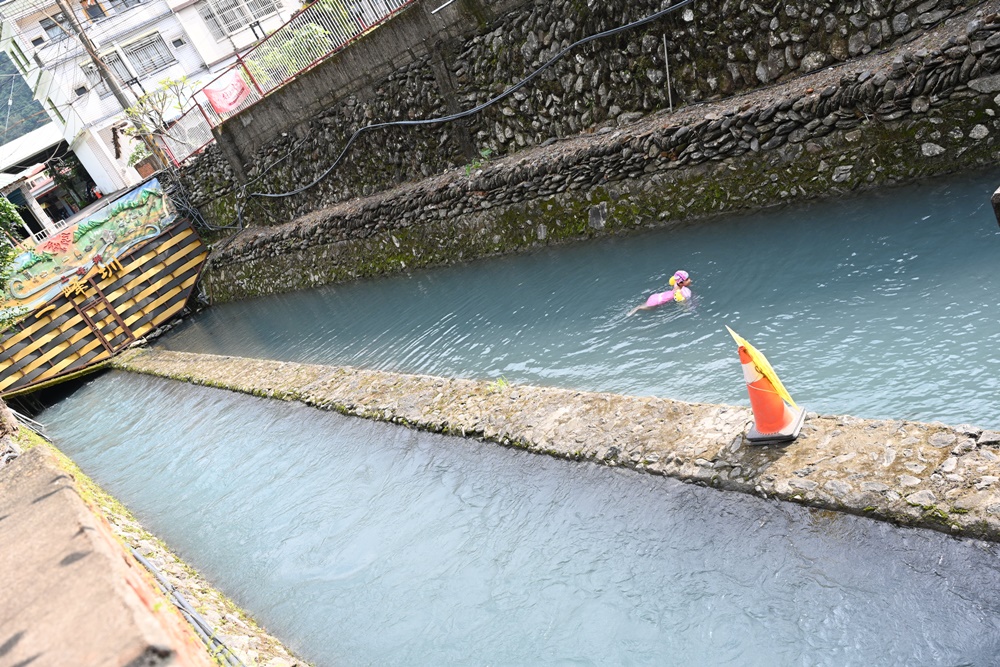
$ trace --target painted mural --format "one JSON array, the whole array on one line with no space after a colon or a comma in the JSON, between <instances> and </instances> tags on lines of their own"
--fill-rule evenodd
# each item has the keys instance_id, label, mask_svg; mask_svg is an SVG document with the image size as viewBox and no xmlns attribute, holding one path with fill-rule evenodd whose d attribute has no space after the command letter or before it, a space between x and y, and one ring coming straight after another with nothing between
<instances>
[{"instance_id":1,"label":"painted mural","mask_svg":"<svg viewBox=\"0 0 1000 667\"><path fill-rule=\"evenodd\" d=\"M35 248L25 250L14 258L6 292L0 292L0 315L29 312L61 292L68 295L79 285L79 278L96 268L103 278L122 268L117 258L133 247L158 235L171 224L176 216L170 209L159 181L154 178L84 219L66 227L38 244Z\"/></svg>"}]
</instances>

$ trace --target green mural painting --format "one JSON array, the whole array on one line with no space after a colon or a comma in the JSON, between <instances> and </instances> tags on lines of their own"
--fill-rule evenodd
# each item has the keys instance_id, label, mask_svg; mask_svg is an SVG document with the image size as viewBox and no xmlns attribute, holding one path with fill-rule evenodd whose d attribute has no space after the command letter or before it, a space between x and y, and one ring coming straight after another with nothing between
<instances>
[{"instance_id":1,"label":"green mural painting","mask_svg":"<svg viewBox=\"0 0 1000 667\"><path fill-rule=\"evenodd\" d=\"M35 248L22 250L13 260L11 276L5 293L0 293L0 313L28 312L47 302L78 277L86 275L93 269L106 273L103 269L110 265L120 266L118 258L135 246L158 235L171 224L176 216L171 210L158 180L153 179L90 216L66 227L42 241Z\"/></svg>"}]
</instances>

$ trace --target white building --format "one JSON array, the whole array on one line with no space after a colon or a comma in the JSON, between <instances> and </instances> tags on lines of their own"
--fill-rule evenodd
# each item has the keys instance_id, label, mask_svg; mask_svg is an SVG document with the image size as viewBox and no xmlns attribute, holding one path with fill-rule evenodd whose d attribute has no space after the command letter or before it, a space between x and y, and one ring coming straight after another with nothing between
<instances>
[{"instance_id":1,"label":"white building","mask_svg":"<svg viewBox=\"0 0 1000 667\"><path fill-rule=\"evenodd\" d=\"M102 58L130 100L155 89L160 80L187 76L196 90L236 59L236 55L285 22L298 7L283 0L65 0ZM137 145L121 131L125 125L123 109L72 30L55 0L8 0L0 4L0 45L11 57L77 157L102 192L111 193L139 183L143 178L127 161Z\"/></svg>"}]
</instances>

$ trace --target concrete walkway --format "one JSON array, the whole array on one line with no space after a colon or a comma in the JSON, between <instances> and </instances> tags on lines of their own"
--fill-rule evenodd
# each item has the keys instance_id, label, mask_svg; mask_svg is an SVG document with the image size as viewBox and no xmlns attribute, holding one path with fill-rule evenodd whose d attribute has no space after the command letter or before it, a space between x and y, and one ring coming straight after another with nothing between
<instances>
[{"instance_id":1,"label":"concrete walkway","mask_svg":"<svg viewBox=\"0 0 1000 667\"><path fill-rule=\"evenodd\" d=\"M37 446L0 470L0 569L4 582L0 598L0 665L41 667L163 665L211 666L215 664L188 624L158 590L147 571L126 553L106 522L85 503L74 480L45 446Z\"/></svg>"},{"instance_id":2,"label":"concrete walkway","mask_svg":"<svg viewBox=\"0 0 1000 667\"><path fill-rule=\"evenodd\" d=\"M563 458L624 467L712 486L971 537L1000 541L1000 433L964 426L809 415L799 438L789 445L750 446L744 437L753 417L747 408L682 402L654 397L637 397L293 363L153 350L132 350L115 359L114 367L261 396L301 402L321 408L435 432L469 437Z\"/></svg>"}]
</instances>

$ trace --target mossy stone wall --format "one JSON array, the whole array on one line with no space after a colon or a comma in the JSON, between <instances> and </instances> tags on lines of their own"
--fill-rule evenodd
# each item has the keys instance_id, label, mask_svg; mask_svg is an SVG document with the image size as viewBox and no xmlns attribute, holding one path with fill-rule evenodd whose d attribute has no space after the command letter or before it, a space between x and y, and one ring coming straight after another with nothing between
<instances>
[{"instance_id":1,"label":"mossy stone wall","mask_svg":"<svg viewBox=\"0 0 1000 667\"><path fill-rule=\"evenodd\" d=\"M362 135L333 172L303 194L281 199L250 198L241 221L252 226L277 225L328 206L469 165L485 150L497 158L561 138L627 124L644 115L727 97L817 70L913 38L963 9L957 0L799 0L770 4L741 0L697 1L657 21L577 47L507 99L461 122L417 127L388 128ZM372 123L431 118L478 106L505 90L576 41L654 14L666 6L661 0L538 0L534 2L463 0L434 13L442 2L419 0L384 26L363 37L360 42L223 126L219 141L185 170L184 181L195 202L214 226L228 226L236 221L237 192L286 193L314 180L332 164L355 131ZM366 53L365 70L331 91L327 73L360 67L352 53ZM449 11L456 15L444 28L437 25Z\"/></svg>"}]
</instances>

